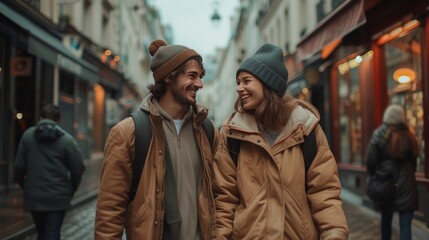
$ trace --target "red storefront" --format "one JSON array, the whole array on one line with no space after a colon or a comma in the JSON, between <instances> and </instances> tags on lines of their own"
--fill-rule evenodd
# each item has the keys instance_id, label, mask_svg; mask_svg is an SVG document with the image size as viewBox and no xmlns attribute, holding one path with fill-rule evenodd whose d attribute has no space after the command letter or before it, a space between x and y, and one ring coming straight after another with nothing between
<instances>
[{"instance_id":1,"label":"red storefront","mask_svg":"<svg viewBox=\"0 0 429 240\"><path fill-rule=\"evenodd\" d=\"M420 209L416 212L415 217L429 224L429 206L423 203L429 202L429 146L424 146L429 140L429 118L429 49L429 14L428 10L429 2L424 0L357 0L355 1L344 1L321 21L315 30L303 37L298 47L298 53L304 61L307 70L316 69L320 75L318 86L323 85L324 99L323 109L319 109L327 116L325 130L330 140L332 149L339 163L341 181L344 187L363 196L365 192L365 181L366 177L365 158L367 148L372 132L382 122L382 114L386 106L391 103L397 103L404 106L411 129L418 138L421 150L416 172L418 182ZM364 197L364 204L370 203Z\"/></svg>"}]
</instances>

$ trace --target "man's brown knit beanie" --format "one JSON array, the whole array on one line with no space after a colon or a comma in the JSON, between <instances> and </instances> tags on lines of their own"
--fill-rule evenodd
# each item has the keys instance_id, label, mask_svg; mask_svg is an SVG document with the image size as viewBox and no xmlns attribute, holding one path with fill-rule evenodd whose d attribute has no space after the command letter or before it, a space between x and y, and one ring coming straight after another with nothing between
<instances>
[{"instance_id":1,"label":"man's brown knit beanie","mask_svg":"<svg viewBox=\"0 0 429 240\"><path fill-rule=\"evenodd\" d=\"M153 56L151 60L150 67L152 71L155 82L157 82L165 78L173 71L183 64L188 60L193 57L197 57L202 58L196 51L187 47L180 45L169 45L164 41L159 39L152 42L149 46L149 53Z\"/></svg>"}]
</instances>

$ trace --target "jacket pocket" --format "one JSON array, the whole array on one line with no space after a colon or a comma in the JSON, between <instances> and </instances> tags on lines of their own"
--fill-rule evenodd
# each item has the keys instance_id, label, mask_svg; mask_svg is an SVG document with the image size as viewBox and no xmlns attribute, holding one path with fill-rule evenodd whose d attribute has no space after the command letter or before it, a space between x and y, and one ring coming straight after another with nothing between
<instances>
[{"instance_id":1,"label":"jacket pocket","mask_svg":"<svg viewBox=\"0 0 429 240\"><path fill-rule=\"evenodd\" d=\"M133 219L134 219L134 223L136 228L139 228L144 226L144 223L148 221L147 216L148 209L146 205L147 204L143 204L138 210L135 215Z\"/></svg>"},{"instance_id":2,"label":"jacket pocket","mask_svg":"<svg viewBox=\"0 0 429 240\"><path fill-rule=\"evenodd\" d=\"M298 201L295 195L288 190L287 188L283 187L283 191L285 202L285 224L284 228L285 232L285 236L289 236L286 238L299 239L313 239L316 233L315 228L307 201L306 195L302 201Z\"/></svg>"},{"instance_id":3,"label":"jacket pocket","mask_svg":"<svg viewBox=\"0 0 429 240\"><path fill-rule=\"evenodd\" d=\"M258 233L262 233L263 229L261 229L265 216L265 212L267 207L265 199L267 196L267 188L266 190L267 182L261 186L261 187L248 203L243 203L238 206L235 212L234 222L233 233L232 239L245 239L248 234L252 236L258 235Z\"/></svg>"}]
</instances>

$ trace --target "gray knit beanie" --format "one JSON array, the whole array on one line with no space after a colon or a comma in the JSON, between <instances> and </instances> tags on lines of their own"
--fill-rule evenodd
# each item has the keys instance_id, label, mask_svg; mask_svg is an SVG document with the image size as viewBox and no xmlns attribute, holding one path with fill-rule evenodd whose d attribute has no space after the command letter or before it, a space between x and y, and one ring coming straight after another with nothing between
<instances>
[{"instance_id":1,"label":"gray knit beanie","mask_svg":"<svg viewBox=\"0 0 429 240\"><path fill-rule=\"evenodd\" d=\"M266 85L269 88L274 91L277 95L281 97L285 94L287 87L288 72L285 65L283 53L282 49L271 44L266 43L257 50L255 54L248 58L243 61L240 65L237 71L236 78L240 72L244 71L249 73L253 75Z\"/></svg>"},{"instance_id":2,"label":"gray knit beanie","mask_svg":"<svg viewBox=\"0 0 429 240\"><path fill-rule=\"evenodd\" d=\"M193 57L199 57L202 62L202 57L194 50L184 46L180 45L169 45L164 41L159 39L152 42L149 46L149 52L153 58L151 59L150 68L152 70L155 81L156 82L161 80L168 76L171 72L175 70L180 66Z\"/></svg>"},{"instance_id":3,"label":"gray knit beanie","mask_svg":"<svg viewBox=\"0 0 429 240\"><path fill-rule=\"evenodd\" d=\"M394 104L388 106L385 111L383 117L383 122L387 124L392 124L394 125L400 123L406 123L406 121L404 109L402 106Z\"/></svg>"}]
</instances>

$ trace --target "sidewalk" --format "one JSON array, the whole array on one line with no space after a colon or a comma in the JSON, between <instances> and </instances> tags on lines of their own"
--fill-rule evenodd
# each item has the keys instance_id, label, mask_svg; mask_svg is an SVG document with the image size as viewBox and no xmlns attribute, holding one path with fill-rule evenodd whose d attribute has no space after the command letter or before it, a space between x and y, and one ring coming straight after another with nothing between
<instances>
[{"instance_id":1,"label":"sidewalk","mask_svg":"<svg viewBox=\"0 0 429 240\"><path fill-rule=\"evenodd\" d=\"M95 198L98 191L98 184L101 170L102 158L102 154L92 159L85 162L86 170L83 177L82 182L75 197L72 202L73 208L65 221L63 230L65 236L74 236L69 239L92 239L88 233L92 233L95 210ZM6 195L0 195L0 239L5 240L16 240L31 239L35 239L35 229L30 214L22 210L22 203L21 190L17 189ZM349 226L350 230L349 240L376 240L381 239L380 234L380 214L369 208L363 205L363 197L347 190L343 188L342 193L343 205ZM413 219L413 240L429 240L429 229L423 222ZM398 216L395 214L393 223L392 240L399 240Z\"/></svg>"},{"instance_id":2,"label":"sidewalk","mask_svg":"<svg viewBox=\"0 0 429 240\"><path fill-rule=\"evenodd\" d=\"M350 231L348 240L380 240L380 219L379 214L361 205L359 201L360 197L345 191L343 193L343 206L347 219ZM68 240L93 239L96 200L95 198L71 210L66 216L62 230L62 239ZM413 224L413 240L429 240L429 233L428 228L421 223L415 221ZM392 240L399 240L399 230L397 227L397 223L396 221L392 233ZM32 234L21 240L37 240L37 234Z\"/></svg>"},{"instance_id":3,"label":"sidewalk","mask_svg":"<svg viewBox=\"0 0 429 240\"><path fill-rule=\"evenodd\" d=\"M350 233L349 236L349 240L374 240L381 239L380 228L381 214L363 205L363 197L353 193L343 188L341 197L343 201L343 206L347 219ZM429 229L426 224L414 218L412 222L412 240L429 240ZM399 240L399 225L398 214L395 212L392 225L392 240Z\"/></svg>"},{"instance_id":4,"label":"sidewalk","mask_svg":"<svg viewBox=\"0 0 429 240\"><path fill-rule=\"evenodd\" d=\"M22 206L23 202L22 197L22 191L17 185L16 188L11 189L10 193L0 194L0 239L4 240L23 239L25 236L35 232L35 228L30 213L23 210ZM101 170L103 156L102 153L92 154L91 159L85 160L85 171L82 177L81 183L72 201L72 208L73 208L95 198L98 192L98 187Z\"/></svg>"}]
</instances>

